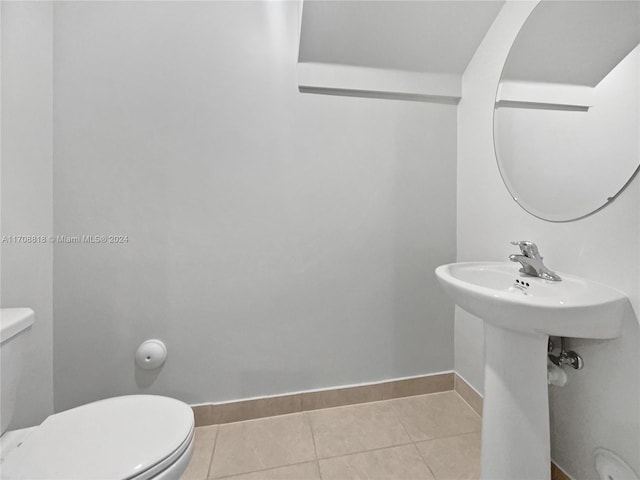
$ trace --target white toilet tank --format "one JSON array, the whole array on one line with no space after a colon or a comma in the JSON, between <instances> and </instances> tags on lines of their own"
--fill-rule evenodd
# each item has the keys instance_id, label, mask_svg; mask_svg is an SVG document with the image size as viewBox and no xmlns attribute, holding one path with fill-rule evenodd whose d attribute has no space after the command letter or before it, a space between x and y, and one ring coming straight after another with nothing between
<instances>
[{"instance_id":1,"label":"white toilet tank","mask_svg":"<svg viewBox=\"0 0 640 480\"><path fill-rule=\"evenodd\" d=\"M1 435L6 431L12 419L15 407L17 390L21 378L23 350L34 320L34 311L29 308L2 308L0 312L0 418Z\"/></svg>"}]
</instances>

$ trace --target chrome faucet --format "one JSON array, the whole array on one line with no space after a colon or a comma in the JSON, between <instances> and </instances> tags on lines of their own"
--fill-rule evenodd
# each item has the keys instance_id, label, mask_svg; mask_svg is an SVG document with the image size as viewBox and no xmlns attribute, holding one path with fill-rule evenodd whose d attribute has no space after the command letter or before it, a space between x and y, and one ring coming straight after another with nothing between
<instances>
[{"instance_id":1,"label":"chrome faucet","mask_svg":"<svg viewBox=\"0 0 640 480\"><path fill-rule=\"evenodd\" d=\"M538 248L535 243L528 241L514 241L510 244L520 246L521 254L513 254L509 256L509 261L518 262L522 265L520 272L547 280L554 281L561 281L561 277L554 272L548 269L543 263L543 258L540 254Z\"/></svg>"}]
</instances>

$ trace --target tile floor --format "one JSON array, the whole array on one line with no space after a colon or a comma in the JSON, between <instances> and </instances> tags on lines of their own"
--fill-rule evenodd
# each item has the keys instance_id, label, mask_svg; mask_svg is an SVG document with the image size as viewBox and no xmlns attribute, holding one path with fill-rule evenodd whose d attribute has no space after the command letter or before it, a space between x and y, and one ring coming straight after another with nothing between
<instances>
[{"instance_id":1,"label":"tile floor","mask_svg":"<svg viewBox=\"0 0 640 480\"><path fill-rule=\"evenodd\" d=\"M196 428L193 457L181 480L201 480L225 478L232 480L451 480L478 479L480 467L480 438L481 418L453 391L326 409L233 423Z\"/></svg>"}]
</instances>

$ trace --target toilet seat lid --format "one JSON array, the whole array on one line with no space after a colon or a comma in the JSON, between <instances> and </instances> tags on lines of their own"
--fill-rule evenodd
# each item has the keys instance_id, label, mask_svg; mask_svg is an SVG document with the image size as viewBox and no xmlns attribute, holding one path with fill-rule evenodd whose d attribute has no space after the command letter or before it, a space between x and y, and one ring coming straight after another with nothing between
<instances>
[{"instance_id":1,"label":"toilet seat lid","mask_svg":"<svg viewBox=\"0 0 640 480\"><path fill-rule=\"evenodd\" d=\"M141 476L145 472L172 456L177 450L186 448L193 434L194 422L192 409L184 403L167 397L146 395L132 395L112 398L92 403L50 416L38 427L6 458L1 467L3 479L23 479L27 480L62 479L68 480L113 479L123 480Z\"/></svg>"}]
</instances>

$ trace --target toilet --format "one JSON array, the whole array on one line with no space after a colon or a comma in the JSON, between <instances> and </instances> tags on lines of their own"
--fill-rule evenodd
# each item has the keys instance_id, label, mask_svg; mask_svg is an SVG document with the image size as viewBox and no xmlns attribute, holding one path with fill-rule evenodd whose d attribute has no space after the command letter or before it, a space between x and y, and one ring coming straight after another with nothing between
<instances>
[{"instance_id":1,"label":"toilet","mask_svg":"<svg viewBox=\"0 0 640 480\"><path fill-rule=\"evenodd\" d=\"M16 406L16 394L20 376L23 348L34 320L34 313L30 308L1 309L0 318L1 411L0 416L2 432L0 439L0 479L8 480L178 480L187 467L192 453L194 430L194 417L191 409L187 404L168 397L149 395L121 396L98 401L52 415L35 427L11 431L7 429Z\"/></svg>"}]
</instances>

